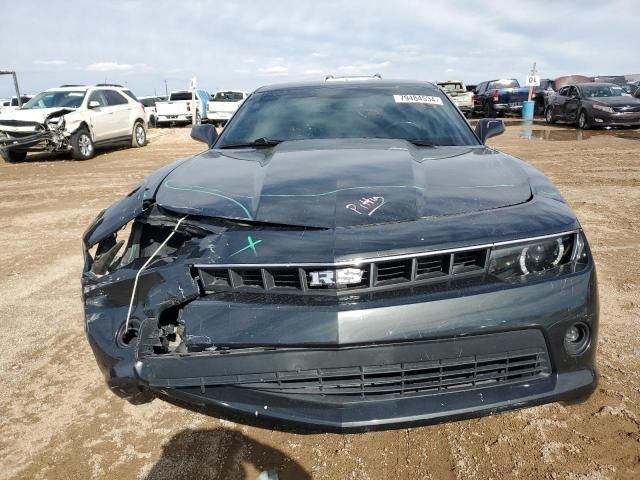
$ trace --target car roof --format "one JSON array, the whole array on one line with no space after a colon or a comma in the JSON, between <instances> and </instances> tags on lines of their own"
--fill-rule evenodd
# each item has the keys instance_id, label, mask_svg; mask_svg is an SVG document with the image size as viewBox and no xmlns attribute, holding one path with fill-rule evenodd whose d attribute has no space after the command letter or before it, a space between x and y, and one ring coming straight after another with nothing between
<instances>
[{"instance_id":1,"label":"car roof","mask_svg":"<svg viewBox=\"0 0 640 480\"><path fill-rule=\"evenodd\" d=\"M259 93L300 88L319 87L324 87L334 89L339 88L352 89L359 86L370 88L373 87L392 87L396 86L411 87L429 87L439 91L438 87L431 82L424 81L400 80L387 79L373 82L368 78L360 80L356 80L345 82L328 82L324 81L304 82L298 82L275 84L263 86L255 90L255 93Z\"/></svg>"},{"instance_id":2,"label":"car roof","mask_svg":"<svg viewBox=\"0 0 640 480\"><path fill-rule=\"evenodd\" d=\"M87 91L92 88L105 89L111 89L123 91L129 89L125 87L100 85L79 85L75 86L67 86L51 88L44 91L50 92L61 91Z\"/></svg>"},{"instance_id":3,"label":"car roof","mask_svg":"<svg viewBox=\"0 0 640 480\"><path fill-rule=\"evenodd\" d=\"M581 83L575 84L575 86L580 87L587 86L591 86L600 87L607 86L612 87L610 86L616 87L620 87L619 85L607 82L584 82L586 83Z\"/></svg>"}]
</instances>

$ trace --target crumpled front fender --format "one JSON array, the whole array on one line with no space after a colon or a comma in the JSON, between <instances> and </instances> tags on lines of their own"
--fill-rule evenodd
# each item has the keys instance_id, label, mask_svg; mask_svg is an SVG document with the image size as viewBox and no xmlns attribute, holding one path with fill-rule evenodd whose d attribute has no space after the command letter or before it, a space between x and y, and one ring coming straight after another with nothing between
<instances>
[{"instance_id":1,"label":"crumpled front fender","mask_svg":"<svg viewBox=\"0 0 640 480\"><path fill-rule=\"evenodd\" d=\"M86 250L105 239L142 213L147 208L155 202L155 195L162 181L176 168L191 157L187 157L176 161L163 167L147 177L127 195L116 202L106 209L101 211L83 235L83 243Z\"/></svg>"}]
</instances>

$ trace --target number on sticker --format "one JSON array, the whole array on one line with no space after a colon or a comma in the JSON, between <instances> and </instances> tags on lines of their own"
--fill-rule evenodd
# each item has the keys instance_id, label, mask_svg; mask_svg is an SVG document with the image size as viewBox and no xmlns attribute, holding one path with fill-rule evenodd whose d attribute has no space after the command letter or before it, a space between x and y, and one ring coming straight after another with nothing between
<instances>
[{"instance_id":1,"label":"number on sticker","mask_svg":"<svg viewBox=\"0 0 640 480\"><path fill-rule=\"evenodd\" d=\"M443 105L443 101L440 97L436 96L404 94L405 95L393 95L395 103L415 103L435 105Z\"/></svg>"}]
</instances>

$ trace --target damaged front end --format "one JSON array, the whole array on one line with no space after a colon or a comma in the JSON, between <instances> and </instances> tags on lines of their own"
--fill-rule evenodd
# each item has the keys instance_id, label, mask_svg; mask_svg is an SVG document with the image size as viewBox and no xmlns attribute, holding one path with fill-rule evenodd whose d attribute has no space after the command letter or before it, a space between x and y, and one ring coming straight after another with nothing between
<instances>
[{"instance_id":1,"label":"damaged front end","mask_svg":"<svg viewBox=\"0 0 640 480\"><path fill-rule=\"evenodd\" d=\"M160 181L184 160L179 160L153 173L126 196L99 214L83 235L83 247L84 265L82 277L82 293L85 312L85 326L87 337L110 388L118 395L138 404L151 399L140 387L134 375L135 347L139 327L144 319L152 318L159 322L171 323L175 318L178 306L198 296L198 287L185 263L175 261L188 255L189 248L194 245L187 233L179 232L157 252L158 248L171 233L179 219L161 213L152 201ZM141 269L155 251L153 262L145 272Z\"/></svg>"},{"instance_id":2,"label":"damaged front end","mask_svg":"<svg viewBox=\"0 0 640 480\"><path fill-rule=\"evenodd\" d=\"M65 116L75 110L72 109L61 109L47 115L43 122L4 119L0 121L0 149L7 151L22 151L37 152L41 151L52 152L67 151L71 149L70 140L74 132L67 128Z\"/></svg>"}]
</instances>

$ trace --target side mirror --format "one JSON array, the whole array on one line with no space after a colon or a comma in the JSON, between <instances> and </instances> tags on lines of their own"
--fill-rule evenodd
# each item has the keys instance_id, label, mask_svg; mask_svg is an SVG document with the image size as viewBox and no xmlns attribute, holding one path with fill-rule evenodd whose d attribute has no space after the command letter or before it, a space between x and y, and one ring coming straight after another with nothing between
<instances>
[{"instance_id":1,"label":"side mirror","mask_svg":"<svg viewBox=\"0 0 640 480\"><path fill-rule=\"evenodd\" d=\"M89 102L88 107L90 109L98 108L101 106L99 102L94 100Z\"/></svg>"},{"instance_id":2,"label":"side mirror","mask_svg":"<svg viewBox=\"0 0 640 480\"><path fill-rule=\"evenodd\" d=\"M505 132L505 128L504 124L502 120L488 118L480 119L475 129L476 134L483 144L487 142L485 141L490 138L501 134Z\"/></svg>"},{"instance_id":3,"label":"side mirror","mask_svg":"<svg viewBox=\"0 0 640 480\"><path fill-rule=\"evenodd\" d=\"M200 141L207 144L210 149L218 138L217 130L213 125L209 124L201 124L193 127L191 131L191 137L195 140Z\"/></svg>"}]
</instances>

